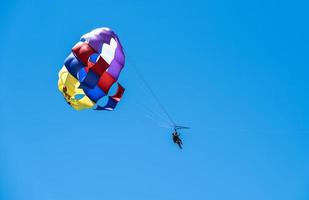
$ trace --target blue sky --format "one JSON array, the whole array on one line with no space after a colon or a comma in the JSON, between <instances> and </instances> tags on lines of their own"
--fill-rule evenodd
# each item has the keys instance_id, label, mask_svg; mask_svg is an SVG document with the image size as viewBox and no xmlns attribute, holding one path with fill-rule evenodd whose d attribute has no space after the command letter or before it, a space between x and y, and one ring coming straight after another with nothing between
<instances>
[{"instance_id":1,"label":"blue sky","mask_svg":"<svg viewBox=\"0 0 309 200\"><path fill-rule=\"evenodd\" d=\"M0 15L2 46L0 50L1 115L0 140L0 199L11 200L94 200L103 199L150 200L214 199L261 200L305 200L309 199L309 132L308 27L308 2L299 0L291 1L268 0L254 1L237 0L181 1L77 1L6 1L1 3ZM66 104L57 89L57 74L70 50L83 34L97 27L110 27L118 34L128 56L138 67L177 123L191 126L191 130L183 132L184 150L180 151L171 141L170 130L163 127L159 109L136 77L128 60L119 81L127 88L124 97L115 112L75 111Z\"/></svg>"}]
</instances>

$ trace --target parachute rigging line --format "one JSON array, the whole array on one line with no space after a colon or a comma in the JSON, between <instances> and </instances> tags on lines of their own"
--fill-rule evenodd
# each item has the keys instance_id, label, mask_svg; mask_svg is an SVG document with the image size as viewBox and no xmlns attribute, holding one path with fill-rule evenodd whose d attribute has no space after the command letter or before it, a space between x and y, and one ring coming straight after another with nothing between
<instances>
[{"instance_id":1,"label":"parachute rigging line","mask_svg":"<svg viewBox=\"0 0 309 200\"><path fill-rule=\"evenodd\" d=\"M173 126L174 127L178 126L176 124L167 110L163 105L156 94L155 93L151 87L142 74L132 60L128 57L127 56L128 61L130 61L137 75L146 87L160 108L167 117Z\"/></svg>"}]
</instances>

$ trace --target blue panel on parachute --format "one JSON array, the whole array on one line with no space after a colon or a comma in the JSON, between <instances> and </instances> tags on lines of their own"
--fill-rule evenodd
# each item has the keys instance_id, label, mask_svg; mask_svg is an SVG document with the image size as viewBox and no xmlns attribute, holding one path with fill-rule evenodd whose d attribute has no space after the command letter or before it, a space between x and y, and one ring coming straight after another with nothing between
<instances>
[{"instance_id":1,"label":"blue panel on parachute","mask_svg":"<svg viewBox=\"0 0 309 200\"><path fill-rule=\"evenodd\" d=\"M95 110L106 110L110 111L114 110L118 102L118 101L114 99L111 97L110 96L106 105L102 107L103 106L98 105L96 109L95 107Z\"/></svg>"},{"instance_id":2,"label":"blue panel on parachute","mask_svg":"<svg viewBox=\"0 0 309 200\"><path fill-rule=\"evenodd\" d=\"M89 70L87 74L86 75L83 80L80 80L80 85L79 87L85 90L88 89L93 89L97 84L100 78L96 73L90 70Z\"/></svg>"},{"instance_id":3,"label":"blue panel on parachute","mask_svg":"<svg viewBox=\"0 0 309 200\"><path fill-rule=\"evenodd\" d=\"M75 57L73 53L71 53L66 59L64 63L64 64L71 75L73 75L77 80L77 75L80 70L85 67L82 62L81 62Z\"/></svg>"},{"instance_id":4,"label":"blue panel on parachute","mask_svg":"<svg viewBox=\"0 0 309 200\"><path fill-rule=\"evenodd\" d=\"M97 86L96 86L92 89L85 89L85 92L88 97L94 102L96 102L101 98L107 95Z\"/></svg>"}]
</instances>

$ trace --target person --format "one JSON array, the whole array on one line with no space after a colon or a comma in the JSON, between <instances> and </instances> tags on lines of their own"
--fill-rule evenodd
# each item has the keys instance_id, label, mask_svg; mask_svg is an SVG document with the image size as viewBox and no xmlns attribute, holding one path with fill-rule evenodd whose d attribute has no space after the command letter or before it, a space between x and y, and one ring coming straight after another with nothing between
<instances>
[{"instance_id":1,"label":"person","mask_svg":"<svg viewBox=\"0 0 309 200\"><path fill-rule=\"evenodd\" d=\"M182 144L183 144L181 139L180 138L180 133L179 135L177 131L176 128L172 134L172 138L174 143L175 143L180 147L178 148L182 149Z\"/></svg>"}]
</instances>

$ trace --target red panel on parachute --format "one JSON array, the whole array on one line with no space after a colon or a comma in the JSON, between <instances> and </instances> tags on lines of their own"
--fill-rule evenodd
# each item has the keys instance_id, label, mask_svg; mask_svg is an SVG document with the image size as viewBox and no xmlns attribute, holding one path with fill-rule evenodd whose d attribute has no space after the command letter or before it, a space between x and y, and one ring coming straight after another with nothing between
<instances>
[{"instance_id":1,"label":"red panel on parachute","mask_svg":"<svg viewBox=\"0 0 309 200\"><path fill-rule=\"evenodd\" d=\"M91 55L95 53L95 50L90 47L87 43L77 43L72 49L72 51L74 54L78 59L79 60L85 65L89 64L88 63L88 60Z\"/></svg>"},{"instance_id":2,"label":"red panel on parachute","mask_svg":"<svg viewBox=\"0 0 309 200\"><path fill-rule=\"evenodd\" d=\"M110 97L117 101L119 102L125 90L118 82L117 84L118 86L116 94Z\"/></svg>"},{"instance_id":3,"label":"red panel on parachute","mask_svg":"<svg viewBox=\"0 0 309 200\"><path fill-rule=\"evenodd\" d=\"M92 64L91 62L88 62L88 66L86 67L86 71L90 70L89 69L93 71L94 72L99 76L101 76L109 66L109 64L100 56L96 63Z\"/></svg>"},{"instance_id":4,"label":"red panel on parachute","mask_svg":"<svg viewBox=\"0 0 309 200\"><path fill-rule=\"evenodd\" d=\"M100 78L98 84L99 87L107 94L110 88L116 81L108 72L104 72Z\"/></svg>"}]
</instances>

